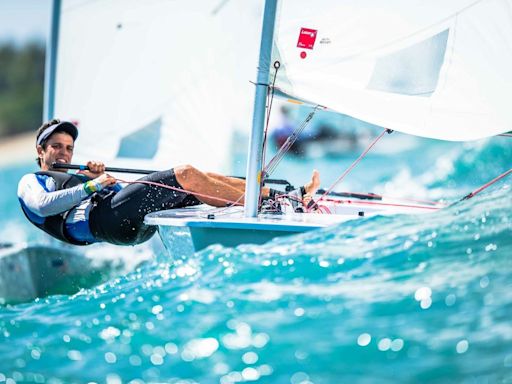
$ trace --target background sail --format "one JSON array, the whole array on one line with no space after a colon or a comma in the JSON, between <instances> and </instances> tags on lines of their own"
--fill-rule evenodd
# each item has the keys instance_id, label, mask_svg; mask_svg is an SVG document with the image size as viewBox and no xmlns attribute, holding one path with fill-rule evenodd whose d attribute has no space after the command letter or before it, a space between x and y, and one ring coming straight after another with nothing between
<instances>
[{"instance_id":1,"label":"background sail","mask_svg":"<svg viewBox=\"0 0 512 384\"><path fill-rule=\"evenodd\" d=\"M512 130L512 109L509 104L512 97L512 1L508 0L392 0L384 2L376 0L321 0L313 2L302 0L282 0L274 44L273 59L281 62L276 85L283 93L378 125L414 135L447 140L473 140Z\"/></svg>"},{"instance_id":2,"label":"background sail","mask_svg":"<svg viewBox=\"0 0 512 384\"><path fill-rule=\"evenodd\" d=\"M76 154L77 160L98 159L113 165L166 169L178 164L189 163L206 170L229 172L231 168L231 150L233 134L237 130L248 132L250 128L254 88L250 81L255 77L261 19L262 6L255 0L241 2L201 0L189 1L141 0L113 0L101 1L63 0L58 50L55 116L76 121L81 129Z\"/></svg>"}]
</instances>

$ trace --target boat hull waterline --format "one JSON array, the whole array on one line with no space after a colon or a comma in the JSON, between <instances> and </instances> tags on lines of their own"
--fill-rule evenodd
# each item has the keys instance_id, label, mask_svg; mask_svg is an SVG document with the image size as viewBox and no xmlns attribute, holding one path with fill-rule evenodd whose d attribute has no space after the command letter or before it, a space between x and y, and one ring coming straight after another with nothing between
<instances>
[{"instance_id":1,"label":"boat hull waterline","mask_svg":"<svg viewBox=\"0 0 512 384\"><path fill-rule=\"evenodd\" d=\"M177 209L166 210L148 214L145 218L145 224L158 226L160 237L171 254L175 254L182 251L184 241L190 242L189 248L193 252L199 251L213 244L218 244L228 247L233 247L243 244L263 244L277 237L297 234L340 224L344 222L379 215L410 214L422 214L436 211L440 207L427 204L400 204L394 201L360 201L352 200L339 200L335 203L331 202L321 202L323 208L329 210L330 214L322 213L266 213L260 214L256 217L244 217L243 207L215 208L206 205Z\"/></svg>"}]
</instances>

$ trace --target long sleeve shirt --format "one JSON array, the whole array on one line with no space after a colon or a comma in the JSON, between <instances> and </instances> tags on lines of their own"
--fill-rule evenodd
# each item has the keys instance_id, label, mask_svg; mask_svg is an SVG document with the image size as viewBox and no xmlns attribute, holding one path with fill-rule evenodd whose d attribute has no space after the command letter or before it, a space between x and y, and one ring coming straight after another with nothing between
<instances>
[{"instance_id":1,"label":"long sleeve shirt","mask_svg":"<svg viewBox=\"0 0 512 384\"><path fill-rule=\"evenodd\" d=\"M18 197L22 205L30 220L38 224L43 224L46 217L56 215L64 212L69 211L65 221L66 230L70 236L76 240L83 241L90 243L95 242L96 240L90 230L89 223L89 214L92 206L91 201L91 197L84 188L84 183L74 187L60 190L56 190L56 185L55 181L51 176L32 174L28 174L23 176L18 185ZM120 189L119 185L114 189Z\"/></svg>"}]
</instances>

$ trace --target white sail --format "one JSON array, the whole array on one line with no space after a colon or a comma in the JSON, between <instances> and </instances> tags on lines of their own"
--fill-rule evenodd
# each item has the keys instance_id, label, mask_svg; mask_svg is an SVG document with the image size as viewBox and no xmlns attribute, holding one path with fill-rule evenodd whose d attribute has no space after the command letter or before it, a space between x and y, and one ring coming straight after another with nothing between
<instances>
[{"instance_id":1,"label":"white sail","mask_svg":"<svg viewBox=\"0 0 512 384\"><path fill-rule=\"evenodd\" d=\"M326 199L316 195L318 210L313 213L298 213L291 200L279 201L280 197L276 197L279 206L267 206L258 214L258 197L261 160L260 152L264 125L265 93L270 72L274 72L271 60L280 62L276 83L278 90L295 98L305 100L386 127L417 135L455 140L468 140L495 134L509 129L510 116L501 97L510 92L510 76L505 69L511 61L507 51L503 56L495 51L500 44L509 42L510 16L505 0L473 1L453 0L447 5L438 0L391 0L387 2L372 0L282 0L278 26L274 35L276 0L266 0L261 40L261 48L248 167L245 212L237 207L222 208L218 215L208 207L193 207L150 213L145 218L146 224L159 226L159 233L171 254L176 243L182 256L184 233L189 233L190 250L198 250L215 243L232 246L244 243L263 243L275 237L316 229L365 216L407 213L416 214L436 211L442 207L437 204L402 202L376 195L342 194ZM483 50L506 61L493 67L497 72L489 72L484 64L486 59L475 53L472 44L480 48L485 42L491 44ZM502 29L508 33L501 36L494 28ZM485 20L483 30L477 14ZM497 21L494 26L489 19L492 15ZM496 40L486 42L495 34ZM504 75L500 83L497 75Z\"/></svg>"},{"instance_id":2,"label":"white sail","mask_svg":"<svg viewBox=\"0 0 512 384\"><path fill-rule=\"evenodd\" d=\"M512 69L512 0L390 0L385 2L377 0L281 0L279 18L274 40L273 59L281 62L275 86L285 94L388 128L415 135L446 140L473 140L512 130Z\"/></svg>"},{"instance_id":3,"label":"white sail","mask_svg":"<svg viewBox=\"0 0 512 384\"><path fill-rule=\"evenodd\" d=\"M250 130L253 86L250 82L255 76L262 4L256 0L242 2L201 0L189 1L139 0L110 0L104 1L64 0L62 6L57 63L55 116L76 121L80 128L76 159L80 161L95 159L117 166L164 169L180 164L189 163L206 170L229 172L232 160L230 156L233 132L240 129L247 134Z\"/></svg>"}]
</instances>

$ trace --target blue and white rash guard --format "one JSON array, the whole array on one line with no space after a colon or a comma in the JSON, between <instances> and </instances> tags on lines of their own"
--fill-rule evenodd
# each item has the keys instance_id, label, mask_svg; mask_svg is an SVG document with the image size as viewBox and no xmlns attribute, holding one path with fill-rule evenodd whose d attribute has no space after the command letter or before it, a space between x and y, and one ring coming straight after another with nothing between
<instances>
[{"instance_id":1,"label":"blue and white rash guard","mask_svg":"<svg viewBox=\"0 0 512 384\"><path fill-rule=\"evenodd\" d=\"M84 183L67 189L57 190L56 183L52 177L46 175L30 174L26 174L20 181L18 185L18 197L29 219L35 223L39 224L43 224L46 217L56 215L64 212L69 211L65 222L66 230L69 236L78 241L90 243L97 242L90 230L89 223L89 214L92 206L91 201L91 197L84 188ZM120 185L116 185L114 189L120 189Z\"/></svg>"}]
</instances>

